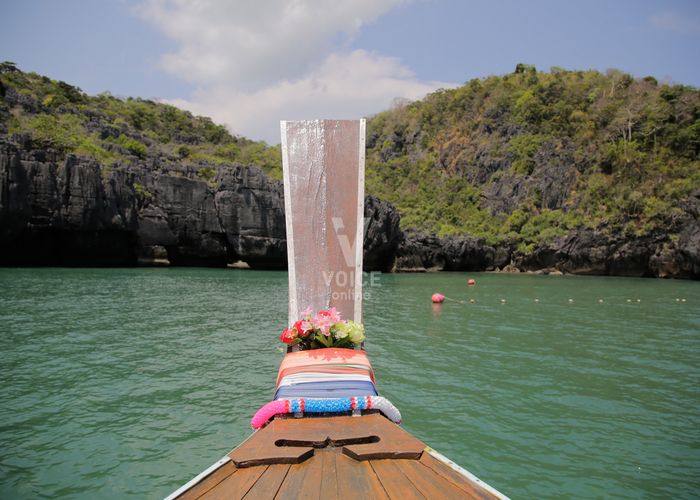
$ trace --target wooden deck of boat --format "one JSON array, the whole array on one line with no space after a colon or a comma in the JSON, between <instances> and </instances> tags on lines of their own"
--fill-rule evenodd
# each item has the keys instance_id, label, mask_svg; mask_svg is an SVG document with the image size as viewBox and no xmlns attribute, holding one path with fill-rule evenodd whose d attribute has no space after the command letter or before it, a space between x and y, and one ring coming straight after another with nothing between
<instances>
[{"instance_id":1,"label":"wooden deck of boat","mask_svg":"<svg viewBox=\"0 0 700 500\"><path fill-rule=\"evenodd\" d=\"M257 432L228 455L228 461L222 461L218 467L196 480L176 498L185 499L204 499L369 498L394 498L404 500L419 498L439 499L470 498L487 499L504 497L477 478L446 463L423 443L379 414L358 417L345 416L295 419L279 419Z\"/></svg>"}]
</instances>

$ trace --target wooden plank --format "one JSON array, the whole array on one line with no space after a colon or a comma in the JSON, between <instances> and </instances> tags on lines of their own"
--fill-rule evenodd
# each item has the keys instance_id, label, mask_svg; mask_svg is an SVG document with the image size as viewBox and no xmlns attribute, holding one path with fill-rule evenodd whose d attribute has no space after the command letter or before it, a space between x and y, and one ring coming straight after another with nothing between
<instances>
[{"instance_id":1,"label":"wooden plank","mask_svg":"<svg viewBox=\"0 0 700 500\"><path fill-rule=\"evenodd\" d=\"M444 464L428 453L424 453L420 460L421 464L429 468L442 477L464 491L469 498L490 499L496 499L497 497L469 479L445 464Z\"/></svg>"},{"instance_id":2,"label":"wooden plank","mask_svg":"<svg viewBox=\"0 0 700 500\"><path fill-rule=\"evenodd\" d=\"M266 427L258 431L229 455L238 467L245 467L263 464L282 463L300 463L314 455L314 448L322 448L329 445L344 447L343 453L357 460L363 460L381 458L419 458L426 445L395 424L379 414L372 414L359 417L341 416L297 419L276 419Z\"/></svg>"},{"instance_id":3,"label":"wooden plank","mask_svg":"<svg viewBox=\"0 0 700 500\"><path fill-rule=\"evenodd\" d=\"M482 498L479 496L467 496L465 491L439 475L430 468L415 460L399 460L395 461L402 472L426 498L435 499L476 498Z\"/></svg>"},{"instance_id":4,"label":"wooden plank","mask_svg":"<svg viewBox=\"0 0 700 500\"><path fill-rule=\"evenodd\" d=\"M378 414L359 417L349 417L364 430L366 435L379 438L373 442L344 445L343 453L356 460L366 460L384 458L402 458L419 459L426 445L393 422Z\"/></svg>"},{"instance_id":5,"label":"wooden plank","mask_svg":"<svg viewBox=\"0 0 700 500\"><path fill-rule=\"evenodd\" d=\"M383 459L378 460L371 460L369 463L380 481L383 488L390 498L405 500L422 499L426 498L408 479L402 471L398 464L399 460Z\"/></svg>"},{"instance_id":6,"label":"wooden plank","mask_svg":"<svg viewBox=\"0 0 700 500\"><path fill-rule=\"evenodd\" d=\"M264 428L257 431L238 447L232 451L229 455L237 467L241 468L269 464L284 463L289 464L300 463L312 456L314 452L311 446L300 446L296 447L284 446L276 446L278 441L285 439L289 434L281 423L284 419L276 419Z\"/></svg>"},{"instance_id":7,"label":"wooden plank","mask_svg":"<svg viewBox=\"0 0 700 500\"><path fill-rule=\"evenodd\" d=\"M291 465L288 473L277 494L276 499L321 499L322 460L315 456L314 459L298 464Z\"/></svg>"},{"instance_id":8,"label":"wooden plank","mask_svg":"<svg viewBox=\"0 0 700 500\"><path fill-rule=\"evenodd\" d=\"M243 498L255 483L267 469L269 467L265 465L263 466L253 467L245 469L239 469L236 473L229 476L206 493L202 498L209 500L239 500Z\"/></svg>"},{"instance_id":9,"label":"wooden plank","mask_svg":"<svg viewBox=\"0 0 700 500\"><path fill-rule=\"evenodd\" d=\"M333 448L329 449L327 448L320 451L314 459L322 461L321 495L323 499L331 499L344 498L339 495L337 461L338 457L341 457L339 449Z\"/></svg>"},{"instance_id":10,"label":"wooden plank","mask_svg":"<svg viewBox=\"0 0 700 500\"><path fill-rule=\"evenodd\" d=\"M290 466L289 464L277 464L269 466L266 470L245 495L244 499L252 500L263 499L271 499L275 497L281 485L288 473Z\"/></svg>"},{"instance_id":11,"label":"wooden plank","mask_svg":"<svg viewBox=\"0 0 700 500\"><path fill-rule=\"evenodd\" d=\"M362 282L365 128L365 120L312 120L282 122L281 126L289 277L289 324L298 319L302 310L309 306L315 311L335 306L347 320L362 321Z\"/></svg>"},{"instance_id":12,"label":"wooden plank","mask_svg":"<svg viewBox=\"0 0 700 500\"><path fill-rule=\"evenodd\" d=\"M236 472L238 470L232 462L228 462L214 471L213 473L208 476L178 497L176 498L183 500L193 500L198 498L206 493L228 477Z\"/></svg>"},{"instance_id":13,"label":"wooden plank","mask_svg":"<svg viewBox=\"0 0 700 500\"><path fill-rule=\"evenodd\" d=\"M389 498L374 470L368 461L359 462L341 454L337 453L336 458L337 488L339 498L385 499Z\"/></svg>"},{"instance_id":14,"label":"wooden plank","mask_svg":"<svg viewBox=\"0 0 700 500\"><path fill-rule=\"evenodd\" d=\"M358 461L378 459L411 459L416 460L420 458L423 451L422 444L419 440L408 439L387 441L389 440L383 438L379 441L374 443L346 445L343 449L343 453L349 457Z\"/></svg>"}]
</instances>

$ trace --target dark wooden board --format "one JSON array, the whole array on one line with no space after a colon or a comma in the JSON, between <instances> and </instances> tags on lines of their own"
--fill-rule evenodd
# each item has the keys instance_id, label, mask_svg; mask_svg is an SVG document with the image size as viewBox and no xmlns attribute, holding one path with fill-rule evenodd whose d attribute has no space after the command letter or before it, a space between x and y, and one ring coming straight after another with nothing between
<instances>
[{"instance_id":1,"label":"dark wooden board","mask_svg":"<svg viewBox=\"0 0 700 500\"><path fill-rule=\"evenodd\" d=\"M326 446L344 447L343 453L357 460L364 460L382 458L419 458L426 445L378 413L359 417L343 416L297 419L276 419L264 428L258 431L229 455L238 467L247 467L264 464L283 463L300 463L314 455L314 448L322 448Z\"/></svg>"},{"instance_id":2,"label":"dark wooden board","mask_svg":"<svg viewBox=\"0 0 700 500\"><path fill-rule=\"evenodd\" d=\"M393 499L408 500L427 498L416 489L403 472L399 464L400 460L385 459L383 460L373 460L369 462L371 466L389 497Z\"/></svg>"},{"instance_id":3,"label":"dark wooden board","mask_svg":"<svg viewBox=\"0 0 700 500\"><path fill-rule=\"evenodd\" d=\"M184 494L181 498L232 499L264 499L268 498L287 499L305 498L312 499L360 498L365 499L443 499L462 498L488 500L498 498L479 484L426 452L418 460L389 458L358 461L347 456L347 446L334 446L331 441L326 447L308 449L314 452L311 458L296 464L267 464L236 469L233 463L225 464ZM296 435L314 441L330 430L323 424L315 427L324 431L317 435L309 429ZM340 426L339 416L326 419L308 419L308 424L315 421L334 420ZM366 419L347 417L348 422ZM302 424L303 420L291 420L296 424ZM331 436L348 436L342 432ZM290 423L280 426L286 429Z\"/></svg>"},{"instance_id":4,"label":"dark wooden board","mask_svg":"<svg viewBox=\"0 0 700 500\"><path fill-rule=\"evenodd\" d=\"M228 462L217 469L198 483L178 497L178 500L193 500L198 498L206 493L238 470L232 462Z\"/></svg>"},{"instance_id":5,"label":"dark wooden board","mask_svg":"<svg viewBox=\"0 0 700 500\"><path fill-rule=\"evenodd\" d=\"M270 499L275 498L283 482L287 476L290 466L289 464L275 464L269 466L261 476L249 490L244 497L247 500Z\"/></svg>"},{"instance_id":6,"label":"dark wooden board","mask_svg":"<svg viewBox=\"0 0 700 500\"><path fill-rule=\"evenodd\" d=\"M317 451L316 459L322 461L322 467L321 490L324 499L333 499L342 498L339 494L339 488L338 484L339 472L337 468L337 458L340 454L338 449L334 448L325 448Z\"/></svg>"},{"instance_id":7,"label":"dark wooden board","mask_svg":"<svg viewBox=\"0 0 700 500\"><path fill-rule=\"evenodd\" d=\"M459 488L451 482L445 480L430 468L423 465L420 461L405 460L396 461L404 474L417 490L427 498L436 499L474 498L479 498L474 496L467 496L464 490Z\"/></svg>"},{"instance_id":8,"label":"dark wooden board","mask_svg":"<svg viewBox=\"0 0 700 500\"><path fill-rule=\"evenodd\" d=\"M379 499L387 499L389 498L386 492L371 466L369 461L364 461L360 462L338 453L336 456L336 466L339 497L344 499L348 498Z\"/></svg>"},{"instance_id":9,"label":"dark wooden board","mask_svg":"<svg viewBox=\"0 0 700 500\"><path fill-rule=\"evenodd\" d=\"M244 497L255 483L262 475L267 470L268 466L263 466L244 469L239 469L236 473L229 476L206 493L206 500L239 500Z\"/></svg>"},{"instance_id":10,"label":"dark wooden board","mask_svg":"<svg viewBox=\"0 0 700 500\"><path fill-rule=\"evenodd\" d=\"M317 458L303 463L291 465L288 473L275 498L280 499L295 499L299 498L312 499L321 499L322 461Z\"/></svg>"},{"instance_id":11,"label":"dark wooden board","mask_svg":"<svg viewBox=\"0 0 700 500\"><path fill-rule=\"evenodd\" d=\"M492 494L481 486L453 469L426 452L421 456L420 463L429 468L446 480L463 490L469 498L490 499L497 498Z\"/></svg>"}]
</instances>

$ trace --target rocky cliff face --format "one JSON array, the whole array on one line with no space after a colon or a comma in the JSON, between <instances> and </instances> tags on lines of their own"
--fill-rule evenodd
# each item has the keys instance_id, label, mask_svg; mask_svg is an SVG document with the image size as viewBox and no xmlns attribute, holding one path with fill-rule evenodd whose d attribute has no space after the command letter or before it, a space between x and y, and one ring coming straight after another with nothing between
<instances>
[{"instance_id":1,"label":"rocky cliff face","mask_svg":"<svg viewBox=\"0 0 700 500\"><path fill-rule=\"evenodd\" d=\"M365 270L389 271L393 268L397 250L403 235L400 226L400 216L393 206L372 196L367 196L365 200L364 215L365 220L364 253L363 262Z\"/></svg>"},{"instance_id":2,"label":"rocky cliff face","mask_svg":"<svg viewBox=\"0 0 700 500\"><path fill-rule=\"evenodd\" d=\"M638 80L619 72L541 72L519 64L514 74L471 81L462 88L439 92L372 117L367 128L367 191L399 208L370 196L365 201L364 269L390 271L487 270L700 278L700 245L699 90L685 86L660 84L649 78ZM171 106L141 99L86 95L76 87L2 63L0 67L0 265L186 265L223 266L240 260L255 268L286 268L285 222L282 185L249 164L256 164L273 177L281 173L280 148L230 135L223 126ZM467 235L441 238L426 233ZM400 229L399 210L404 217L405 232Z\"/></svg>"},{"instance_id":3,"label":"rocky cliff face","mask_svg":"<svg viewBox=\"0 0 700 500\"><path fill-rule=\"evenodd\" d=\"M49 151L31 149L30 145L5 142L0 144L0 265L180 265L223 266L240 260L255 268L280 269L287 267L283 190L281 182L272 181L257 167L222 167L210 184L196 177L196 172L173 165L146 164L114 168L106 174L92 158L69 155L62 161ZM439 237L401 231L399 215L394 207L371 196L365 200L365 270L398 271L476 271L491 270L552 272L582 274L700 278L700 191L695 191L684 205L684 211L674 223L678 239L660 231L642 238L583 228L525 255L509 245L495 247L476 237Z\"/></svg>"},{"instance_id":4,"label":"rocky cliff face","mask_svg":"<svg viewBox=\"0 0 700 500\"><path fill-rule=\"evenodd\" d=\"M144 167L116 168L105 177L99 164L90 159L69 155L63 162L41 151L23 150L6 143L0 147L0 230L5 243L0 250L0 257L5 264L97 265L130 265L157 259L175 264L224 265L227 261L227 248L212 193L205 182L167 174L153 174Z\"/></svg>"},{"instance_id":5,"label":"rocky cliff face","mask_svg":"<svg viewBox=\"0 0 700 500\"><path fill-rule=\"evenodd\" d=\"M653 277L665 277L700 278L700 270L698 257L700 230L700 225L697 220L690 221L677 240L670 239L667 234L659 232L639 238L631 238L620 235L613 235L588 229L579 230L555 241L552 245L536 249L531 255L514 255L514 262L517 268L528 270L543 269L554 269L567 273L578 274Z\"/></svg>"},{"instance_id":6,"label":"rocky cliff face","mask_svg":"<svg viewBox=\"0 0 700 500\"><path fill-rule=\"evenodd\" d=\"M524 254L509 246L490 246L482 240L470 237L458 238L451 237L441 238L412 233L403 234L396 252L393 270L410 272L435 271L488 271L556 273L642 277L681 278L700 279L700 191L696 191L687 202L688 210L677 222L681 237L674 239L664 232L638 237L582 228L556 240L551 244L538 247L533 253Z\"/></svg>"},{"instance_id":7,"label":"rocky cliff face","mask_svg":"<svg viewBox=\"0 0 700 500\"><path fill-rule=\"evenodd\" d=\"M487 244L484 240L471 237L458 238L454 237L439 238L433 235L429 236L412 233L405 233L397 251L394 270L399 271L419 272L426 271L492 271L509 263L510 251L504 248L496 248Z\"/></svg>"},{"instance_id":8,"label":"rocky cliff face","mask_svg":"<svg viewBox=\"0 0 700 500\"><path fill-rule=\"evenodd\" d=\"M100 175L99 165L91 160L80 161L74 157L69 157L59 165L51 154L43 151L30 151L22 153L13 146L3 143L0 147L0 234L3 243L0 247L0 260L6 264L34 264L38 263L76 265L84 264L103 265L119 265L134 262L136 241L133 229L136 221L132 194L124 190L116 172L109 183L103 184Z\"/></svg>"},{"instance_id":9,"label":"rocky cliff face","mask_svg":"<svg viewBox=\"0 0 700 500\"><path fill-rule=\"evenodd\" d=\"M197 178L195 172L172 165L141 165L114 168L106 174L94 159L69 155L62 161L48 152L6 142L0 144L0 265L150 265L155 264L221 266L240 260L255 268L286 268L286 254L283 184L270 180L258 167L222 167L211 184ZM398 215L392 206L368 196L365 208L365 269L370 270L390 270L401 235Z\"/></svg>"}]
</instances>

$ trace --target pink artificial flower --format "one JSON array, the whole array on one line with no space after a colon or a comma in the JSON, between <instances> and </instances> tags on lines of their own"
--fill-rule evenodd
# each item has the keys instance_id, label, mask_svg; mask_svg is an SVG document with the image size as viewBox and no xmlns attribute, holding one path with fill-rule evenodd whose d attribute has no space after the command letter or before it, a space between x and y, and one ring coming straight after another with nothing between
<instances>
[{"instance_id":1,"label":"pink artificial flower","mask_svg":"<svg viewBox=\"0 0 700 500\"><path fill-rule=\"evenodd\" d=\"M293 328L297 333L301 337L305 337L313 330L313 325L309 321L305 320L300 320L294 323Z\"/></svg>"},{"instance_id":2,"label":"pink artificial flower","mask_svg":"<svg viewBox=\"0 0 700 500\"><path fill-rule=\"evenodd\" d=\"M292 329L293 330L287 329L285 329L280 336L280 340L285 343L289 344L293 343L297 336L296 332Z\"/></svg>"},{"instance_id":3,"label":"pink artificial flower","mask_svg":"<svg viewBox=\"0 0 700 500\"><path fill-rule=\"evenodd\" d=\"M303 312L302 310L301 316L306 319L310 319L313 313L312 307L310 306L308 306Z\"/></svg>"},{"instance_id":4,"label":"pink artificial flower","mask_svg":"<svg viewBox=\"0 0 700 500\"><path fill-rule=\"evenodd\" d=\"M341 316L339 311L337 311L335 307L330 307L327 312L329 317L333 324L338 323L341 321Z\"/></svg>"},{"instance_id":5,"label":"pink artificial flower","mask_svg":"<svg viewBox=\"0 0 700 500\"><path fill-rule=\"evenodd\" d=\"M316 328L320 330L323 335L328 336L330 335L330 328L335 324L331 320L329 315L327 311L319 311L319 313L315 316L313 320L313 324Z\"/></svg>"}]
</instances>

